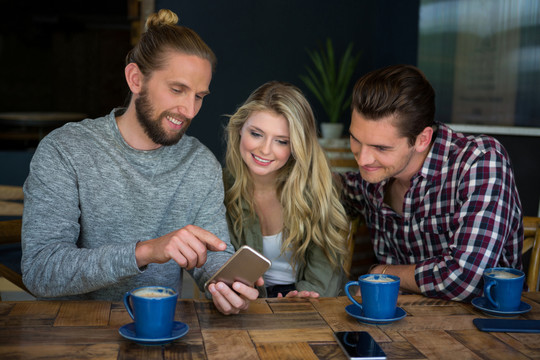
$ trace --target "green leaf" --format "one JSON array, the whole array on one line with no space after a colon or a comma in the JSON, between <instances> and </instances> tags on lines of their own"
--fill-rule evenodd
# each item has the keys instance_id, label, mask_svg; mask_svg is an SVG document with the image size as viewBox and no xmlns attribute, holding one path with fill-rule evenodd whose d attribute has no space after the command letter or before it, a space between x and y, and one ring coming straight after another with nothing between
<instances>
[{"instance_id":1,"label":"green leaf","mask_svg":"<svg viewBox=\"0 0 540 360\"><path fill-rule=\"evenodd\" d=\"M312 68L306 67L307 75L300 75L300 79L304 82L309 91L313 93L322 106L330 122L337 122L350 105L351 101L351 96L348 88L356 66L360 58L360 53L353 54L353 42L349 43L345 51L337 64L336 57L331 39L327 38L324 46L321 46L318 51L314 51L306 50L312 63Z\"/></svg>"}]
</instances>

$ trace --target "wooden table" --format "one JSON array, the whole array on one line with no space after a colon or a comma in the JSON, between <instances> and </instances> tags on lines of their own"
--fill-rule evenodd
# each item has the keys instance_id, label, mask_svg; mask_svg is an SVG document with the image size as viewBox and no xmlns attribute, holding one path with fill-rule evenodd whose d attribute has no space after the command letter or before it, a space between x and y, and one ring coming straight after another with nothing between
<instances>
[{"instance_id":1,"label":"wooden table","mask_svg":"<svg viewBox=\"0 0 540 360\"><path fill-rule=\"evenodd\" d=\"M389 359L540 359L540 334L510 333L489 333L478 331L471 321L475 318L487 316L475 309L472 305L426 298L418 295L401 295L397 303L409 314L404 319L388 325L366 325L347 315L343 308L351 303L346 297L313 300L295 299L260 299L252 304L247 312L239 315L224 316L217 312L212 303L206 300L179 300L177 308L177 320L187 323L190 329L186 336L164 346L142 346L125 339L119 335L118 328L131 321L121 303L100 301L78 302L40 301L0 302L0 359L186 359L346 359L332 336L334 331L367 330L383 348ZM518 317L524 319L540 319L540 292L524 294L523 300L532 305L531 311Z\"/></svg>"}]
</instances>

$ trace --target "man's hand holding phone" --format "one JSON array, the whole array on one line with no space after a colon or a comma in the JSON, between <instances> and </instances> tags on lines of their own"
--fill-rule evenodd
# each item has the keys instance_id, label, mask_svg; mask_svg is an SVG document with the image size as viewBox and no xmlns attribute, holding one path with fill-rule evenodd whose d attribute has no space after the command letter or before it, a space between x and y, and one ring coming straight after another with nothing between
<instances>
[{"instance_id":1,"label":"man's hand holding phone","mask_svg":"<svg viewBox=\"0 0 540 360\"><path fill-rule=\"evenodd\" d=\"M205 289L208 289L212 295L214 304L219 311L226 315L237 313L249 307L249 302L257 299L259 292L254 286L262 286L264 283L262 276L267 269L271 266L271 262L258 252L247 246L242 246L205 284Z\"/></svg>"}]
</instances>

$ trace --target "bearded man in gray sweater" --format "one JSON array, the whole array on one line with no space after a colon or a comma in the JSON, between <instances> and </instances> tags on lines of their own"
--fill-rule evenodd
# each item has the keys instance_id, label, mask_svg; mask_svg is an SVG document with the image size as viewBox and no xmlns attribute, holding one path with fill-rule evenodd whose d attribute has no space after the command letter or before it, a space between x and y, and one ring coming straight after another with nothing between
<instances>
[{"instance_id":1,"label":"bearded man in gray sweater","mask_svg":"<svg viewBox=\"0 0 540 360\"><path fill-rule=\"evenodd\" d=\"M146 31L126 59L125 77L132 94L128 107L114 110L104 117L68 124L54 131L41 141L31 163L29 176L24 184L25 198L22 240L22 266L24 283L35 296L45 298L120 300L125 292L141 286L152 285L169 286L181 292L183 269L187 269L202 290L204 282L233 254L226 225L220 164L209 150L196 139L184 134L191 121L201 108L203 97L209 93L209 87L216 60L213 53L193 30L176 25L178 18L168 9L149 16ZM230 287L221 282L209 286L208 291L217 309L225 314L237 313L259 296L256 289L237 282Z\"/></svg>"}]
</instances>

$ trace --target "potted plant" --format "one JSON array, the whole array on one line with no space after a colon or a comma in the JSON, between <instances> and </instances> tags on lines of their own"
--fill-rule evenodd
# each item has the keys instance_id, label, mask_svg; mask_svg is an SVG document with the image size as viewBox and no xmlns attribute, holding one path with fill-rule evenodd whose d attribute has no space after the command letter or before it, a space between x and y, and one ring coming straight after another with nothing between
<instances>
[{"instance_id":1,"label":"potted plant","mask_svg":"<svg viewBox=\"0 0 540 360\"><path fill-rule=\"evenodd\" d=\"M326 39L326 47L321 47L319 51L307 51L313 64L314 68L306 67L308 75L300 75L300 77L307 87L315 96L321 104L328 118L328 122L321 123L321 129L323 137L328 138L339 138L343 130L343 124L339 122L345 110L350 106L351 98L348 87L355 69L360 57L360 53L352 54L353 45L352 41L337 64L331 39ZM335 128L332 133L327 132L329 128Z\"/></svg>"}]
</instances>

